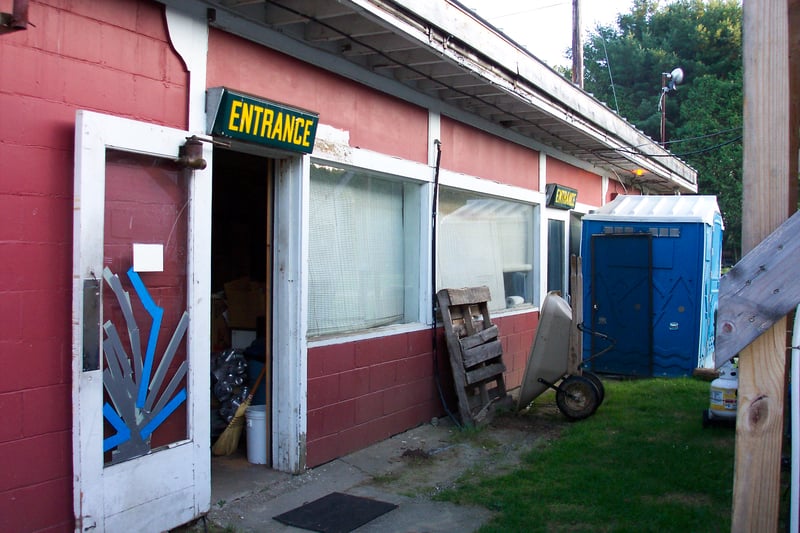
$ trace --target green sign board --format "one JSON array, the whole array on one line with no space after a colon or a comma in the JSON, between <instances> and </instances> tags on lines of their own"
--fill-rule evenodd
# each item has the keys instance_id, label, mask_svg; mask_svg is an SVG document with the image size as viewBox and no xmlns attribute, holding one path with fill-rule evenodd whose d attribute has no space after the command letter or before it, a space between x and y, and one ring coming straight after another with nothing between
<instances>
[{"instance_id":1,"label":"green sign board","mask_svg":"<svg viewBox=\"0 0 800 533\"><path fill-rule=\"evenodd\" d=\"M546 206L565 210L572 209L575 207L577 199L577 191L578 190L561 185L555 184L546 184Z\"/></svg>"},{"instance_id":2,"label":"green sign board","mask_svg":"<svg viewBox=\"0 0 800 533\"><path fill-rule=\"evenodd\" d=\"M208 89L207 102L208 134L223 137L299 152L312 153L318 122L318 114L234 92L224 87Z\"/></svg>"}]
</instances>

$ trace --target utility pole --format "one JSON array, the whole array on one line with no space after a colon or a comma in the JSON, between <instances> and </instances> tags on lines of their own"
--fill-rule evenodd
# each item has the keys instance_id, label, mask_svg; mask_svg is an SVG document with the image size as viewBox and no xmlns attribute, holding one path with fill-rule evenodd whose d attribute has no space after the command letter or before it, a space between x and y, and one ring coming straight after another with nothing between
<instances>
[{"instance_id":1,"label":"utility pole","mask_svg":"<svg viewBox=\"0 0 800 533\"><path fill-rule=\"evenodd\" d=\"M580 8L580 0L573 0L573 21L572 44L572 57L573 61L572 68L572 82L582 88L584 87L583 76L583 51L581 35Z\"/></svg>"}]
</instances>

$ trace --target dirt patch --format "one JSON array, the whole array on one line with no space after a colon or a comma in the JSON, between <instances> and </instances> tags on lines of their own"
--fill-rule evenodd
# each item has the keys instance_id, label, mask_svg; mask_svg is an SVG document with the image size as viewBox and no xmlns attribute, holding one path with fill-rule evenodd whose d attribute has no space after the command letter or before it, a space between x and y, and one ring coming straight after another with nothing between
<instances>
[{"instance_id":1,"label":"dirt patch","mask_svg":"<svg viewBox=\"0 0 800 533\"><path fill-rule=\"evenodd\" d=\"M428 443L409 442L398 450L391 460L393 467L390 471L369 480L365 484L379 486L383 489L408 497L429 498L473 476L502 475L514 470L520 463L527 452L558 438L567 422L554 403L545 401L536 404L527 411L499 413L486 427L460 429L447 420L442 421L443 431L437 431L437 438Z\"/></svg>"}]
</instances>

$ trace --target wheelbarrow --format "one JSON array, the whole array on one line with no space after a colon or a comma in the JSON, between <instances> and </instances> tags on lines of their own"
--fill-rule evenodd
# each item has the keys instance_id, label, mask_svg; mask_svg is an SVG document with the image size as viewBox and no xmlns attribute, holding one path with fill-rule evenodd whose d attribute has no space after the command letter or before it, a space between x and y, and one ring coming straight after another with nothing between
<instances>
[{"instance_id":1,"label":"wheelbarrow","mask_svg":"<svg viewBox=\"0 0 800 533\"><path fill-rule=\"evenodd\" d=\"M600 379L594 374L580 368L569 369L569 349L570 329L573 325L570 305L556 292L551 292L546 295L540 311L540 319L535 338L530 350L517 403L517 411L528 407L532 401L548 389L556 390L556 403L559 410L570 420L581 420L593 415L604 399L604 388Z\"/></svg>"}]
</instances>

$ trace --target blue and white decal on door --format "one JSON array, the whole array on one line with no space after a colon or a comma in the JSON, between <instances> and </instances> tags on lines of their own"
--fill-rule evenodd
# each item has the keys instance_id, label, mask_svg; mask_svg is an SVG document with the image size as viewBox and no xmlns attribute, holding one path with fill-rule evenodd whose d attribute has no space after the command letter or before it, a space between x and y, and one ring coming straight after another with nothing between
<instances>
[{"instance_id":1,"label":"blue and white decal on door","mask_svg":"<svg viewBox=\"0 0 800 533\"><path fill-rule=\"evenodd\" d=\"M185 310L177 323L173 334L154 373L153 369L160 328L165 311L155 303L138 273L131 268L127 272L127 276L140 302L151 319L151 324L143 358L140 331L131 303L130 295L124 288L118 275L105 267L103 278L116 297L124 318L129 339L130 355L126 351L116 326L109 320L103 324L104 333L103 348L106 364L103 373L103 382L108 399L103 406L103 416L116 432L103 439L103 452L111 452L111 463L117 463L148 454L151 450L151 434L188 398L185 385L178 390L186 375L188 367L187 361L183 361L172 376L166 388L160 392L169 368L188 327L189 315Z\"/></svg>"}]
</instances>

